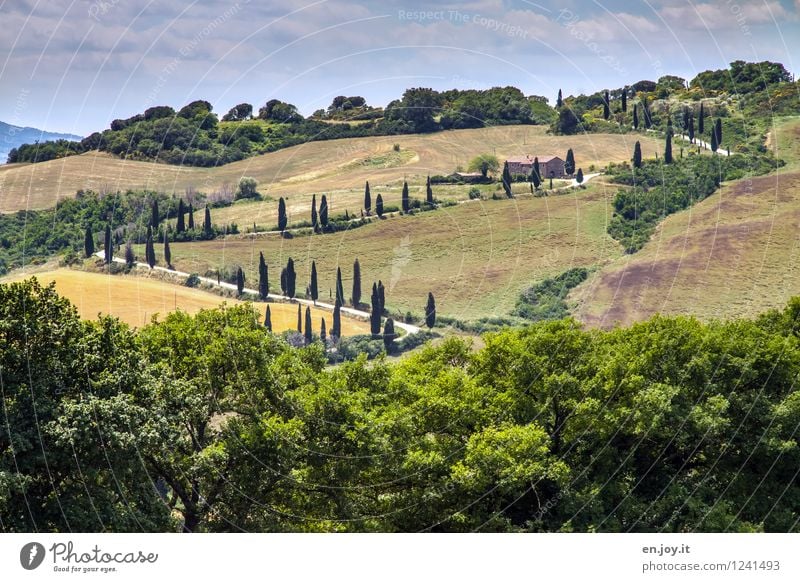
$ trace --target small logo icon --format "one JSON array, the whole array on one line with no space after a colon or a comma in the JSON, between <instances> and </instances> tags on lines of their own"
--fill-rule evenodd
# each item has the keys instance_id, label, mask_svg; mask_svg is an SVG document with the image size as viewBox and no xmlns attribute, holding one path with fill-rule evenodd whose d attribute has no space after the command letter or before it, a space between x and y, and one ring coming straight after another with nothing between
<instances>
[{"instance_id":1,"label":"small logo icon","mask_svg":"<svg viewBox=\"0 0 800 582\"><path fill-rule=\"evenodd\" d=\"M45 557L45 549L42 544L35 542L30 542L23 546L20 552L20 562L23 568L27 570L33 570L40 566Z\"/></svg>"}]
</instances>

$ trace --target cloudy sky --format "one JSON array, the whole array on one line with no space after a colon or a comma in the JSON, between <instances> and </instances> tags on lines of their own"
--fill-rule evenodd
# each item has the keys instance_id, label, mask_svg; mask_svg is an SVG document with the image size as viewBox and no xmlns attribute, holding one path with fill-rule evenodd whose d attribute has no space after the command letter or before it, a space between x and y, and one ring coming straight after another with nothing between
<instances>
[{"instance_id":1,"label":"cloudy sky","mask_svg":"<svg viewBox=\"0 0 800 582\"><path fill-rule=\"evenodd\" d=\"M552 100L560 87L567 94L594 91L671 73L690 78L702 70L724 68L732 60L778 60L795 73L791 54L800 54L800 0L483 0L425 3L415 0L352 1L348 0L232 0L226 3L213 0L0 0L0 121L83 135L107 127L112 119L131 116L151 106L165 104L178 107L194 99L207 99L220 114L243 100L257 107L273 97L294 103L305 115L328 105L335 95L365 95L369 104L384 105L408 87L469 88L515 85L528 94L546 95Z\"/></svg>"}]
</instances>

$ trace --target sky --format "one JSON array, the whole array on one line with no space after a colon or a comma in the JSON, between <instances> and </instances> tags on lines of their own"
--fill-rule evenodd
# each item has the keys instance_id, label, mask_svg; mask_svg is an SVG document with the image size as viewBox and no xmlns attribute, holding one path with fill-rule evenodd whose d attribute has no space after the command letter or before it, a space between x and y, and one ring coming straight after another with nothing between
<instances>
[{"instance_id":1,"label":"sky","mask_svg":"<svg viewBox=\"0 0 800 582\"><path fill-rule=\"evenodd\" d=\"M512 84L526 93L547 96L552 104L559 89L566 95L593 92L671 73L690 79L703 70L724 68L733 60L782 62L790 72L796 72L792 56L800 53L800 0L536 0L467 0L463 2L312 0L195 0L0 0L0 120L10 124L85 135L108 127L112 119L129 117L155 105L181 106L195 99L208 100L220 115L239 102L252 103L256 109L273 97L293 103L306 115L328 106L335 95L363 95L370 105L383 106L410 87L479 89Z\"/></svg>"}]
</instances>

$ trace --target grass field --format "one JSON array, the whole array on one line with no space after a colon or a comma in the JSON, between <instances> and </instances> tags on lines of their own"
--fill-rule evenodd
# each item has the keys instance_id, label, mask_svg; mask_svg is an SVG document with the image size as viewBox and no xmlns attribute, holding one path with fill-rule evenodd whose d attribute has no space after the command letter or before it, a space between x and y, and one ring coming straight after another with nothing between
<instances>
[{"instance_id":1,"label":"grass field","mask_svg":"<svg viewBox=\"0 0 800 582\"><path fill-rule=\"evenodd\" d=\"M351 231L286 239L273 235L233 238L204 242L171 244L173 263L177 269L203 274L210 270L243 266L249 285L255 285L259 252L263 252L270 268L271 289L278 288L280 271L290 256L295 260L298 293L308 285L311 262L316 260L321 298L326 300L334 287L336 267L342 266L345 294L350 297L353 260L359 258L362 272L362 301L368 302L373 281L382 280L386 287L387 306L393 313L410 311L421 316L429 290L435 294L438 313L462 319L509 314L522 290L545 277L560 273L573 266L594 266L604 264L619 257L622 249L606 233L614 189L608 190L605 184L593 182L586 188L547 197L476 201L413 216L396 216Z\"/></svg>"},{"instance_id":2,"label":"grass field","mask_svg":"<svg viewBox=\"0 0 800 582\"><path fill-rule=\"evenodd\" d=\"M64 269L28 274L18 273L0 280L0 284L22 280L34 275L43 285L55 281L57 292L71 301L77 308L82 318L93 319L100 313L113 315L132 326L138 327L149 323L154 314L164 315L177 309L191 313L220 306L225 300L229 304L237 304L236 300L227 299L199 290L172 284L155 279L133 276L111 275ZM297 315L297 306L293 304L270 303L271 318L274 332L296 329ZM343 334L348 335L369 333L368 323L342 317ZM327 326L331 325L331 313L312 309L312 315L315 331L319 332L320 318L325 317ZM262 319L265 304L256 304Z\"/></svg>"},{"instance_id":3,"label":"grass field","mask_svg":"<svg viewBox=\"0 0 800 582\"><path fill-rule=\"evenodd\" d=\"M413 186L412 196L421 197L424 180L428 174L450 174L458 166L466 167L470 159L481 153L494 153L501 161L507 157L530 153L538 155L554 154L564 157L568 148L574 148L577 166L588 172L590 166L603 167L609 162L629 159L636 139L641 140L646 157L663 148L660 140L637 134L623 135L593 134L570 136L549 136L544 126L504 126L480 129L447 131L431 134L358 138L313 142L214 168L193 168L118 159L107 154L94 152L36 164L19 164L0 166L0 212L50 207L60 198L74 196L78 189L109 191L143 188L182 193L189 187L205 193L215 192L225 184L234 187L241 176L252 176L258 180L260 193L272 199L261 203L238 204L214 212L214 222L236 222L243 227L254 222L271 225L275 222L277 197L287 197L290 221L308 219L312 193L327 193L332 199L331 214L343 213L346 209L357 215L362 205L364 181L369 180L376 194L383 188L388 197L387 204L399 204L400 187L404 178ZM467 189L441 187L435 193L440 198L465 198ZM400 152L394 152L393 145L400 144Z\"/></svg>"},{"instance_id":4,"label":"grass field","mask_svg":"<svg viewBox=\"0 0 800 582\"><path fill-rule=\"evenodd\" d=\"M571 299L578 302L577 316L590 325L606 327L644 319L657 312L665 314L692 314L704 319L753 316L767 309L783 306L790 297L800 294L800 163L800 119L780 119L769 141L788 165L773 174L725 184L720 191L690 209L668 217L657 230L653 239L639 252L609 265L573 292Z\"/></svg>"}]
</instances>

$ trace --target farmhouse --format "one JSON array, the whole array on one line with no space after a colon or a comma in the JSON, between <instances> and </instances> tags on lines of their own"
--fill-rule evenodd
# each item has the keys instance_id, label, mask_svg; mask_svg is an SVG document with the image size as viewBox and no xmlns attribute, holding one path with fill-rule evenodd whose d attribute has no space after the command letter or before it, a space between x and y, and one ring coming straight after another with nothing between
<instances>
[{"instance_id":1,"label":"farmhouse","mask_svg":"<svg viewBox=\"0 0 800 582\"><path fill-rule=\"evenodd\" d=\"M563 160L557 156L548 155L544 156L537 156L525 155L527 156L509 158L506 160L508 164L509 170L512 175L519 174L529 175L532 170L534 158L538 157L541 179L552 178L562 178L566 177Z\"/></svg>"}]
</instances>

